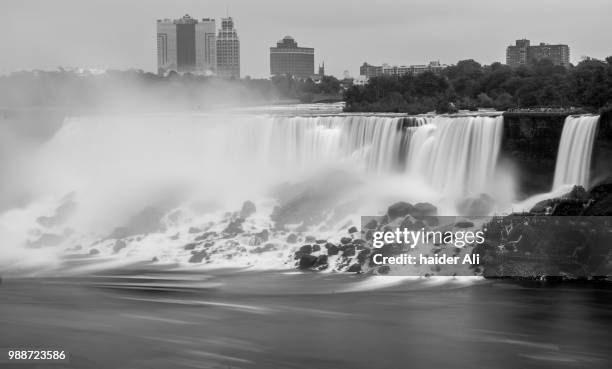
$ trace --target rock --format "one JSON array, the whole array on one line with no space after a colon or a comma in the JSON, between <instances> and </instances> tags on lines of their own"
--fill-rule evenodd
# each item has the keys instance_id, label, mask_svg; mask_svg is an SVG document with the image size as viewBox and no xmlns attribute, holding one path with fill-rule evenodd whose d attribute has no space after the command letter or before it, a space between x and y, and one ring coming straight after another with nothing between
<instances>
[{"instance_id":1,"label":"rock","mask_svg":"<svg viewBox=\"0 0 612 369\"><path fill-rule=\"evenodd\" d=\"M474 223L473 223L469 221L460 221L456 223L455 224L454 226L458 228L470 228L474 227Z\"/></svg>"},{"instance_id":2,"label":"rock","mask_svg":"<svg viewBox=\"0 0 612 369\"><path fill-rule=\"evenodd\" d=\"M211 231L207 232L205 232L201 235L195 238L195 241L200 241L207 240L214 237L216 237L219 235L215 232Z\"/></svg>"},{"instance_id":3,"label":"rock","mask_svg":"<svg viewBox=\"0 0 612 369\"><path fill-rule=\"evenodd\" d=\"M117 240L114 245L113 247L113 251L114 253L118 253L119 251L127 246L126 242L122 240Z\"/></svg>"},{"instance_id":4,"label":"rock","mask_svg":"<svg viewBox=\"0 0 612 369\"><path fill-rule=\"evenodd\" d=\"M315 266L318 267L329 264L328 263L328 256L326 255L320 255L319 257L318 255L316 262L315 261Z\"/></svg>"},{"instance_id":5,"label":"rock","mask_svg":"<svg viewBox=\"0 0 612 369\"><path fill-rule=\"evenodd\" d=\"M370 253L370 250L368 249L362 249L357 256L357 260L362 264L366 262Z\"/></svg>"},{"instance_id":6,"label":"rock","mask_svg":"<svg viewBox=\"0 0 612 369\"><path fill-rule=\"evenodd\" d=\"M243 218L236 218L228 224L228 225L223 231L224 234L231 235L235 235L241 233L245 232L244 231L242 227L244 220Z\"/></svg>"},{"instance_id":7,"label":"rock","mask_svg":"<svg viewBox=\"0 0 612 369\"><path fill-rule=\"evenodd\" d=\"M348 231L349 234L356 233L360 231L356 228L358 227L353 226L349 228Z\"/></svg>"},{"instance_id":8,"label":"rock","mask_svg":"<svg viewBox=\"0 0 612 369\"><path fill-rule=\"evenodd\" d=\"M412 213L411 213L415 218L420 217L434 216L437 215L437 208L433 205L429 203L416 203L418 204L414 205L414 209Z\"/></svg>"},{"instance_id":9,"label":"rock","mask_svg":"<svg viewBox=\"0 0 612 369\"><path fill-rule=\"evenodd\" d=\"M92 255L96 255L100 253L100 251L98 249L94 248L90 250L89 254Z\"/></svg>"},{"instance_id":10,"label":"rock","mask_svg":"<svg viewBox=\"0 0 612 369\"><path fill-rule=\"evenodd\" d=\"M302 269L307 269L313 267L316 263L318 259L317 257L310 255L302 255L299 260L299 268Z\"/></svg>"},{"instance_id":11,"label":"rock","mask_svg":"<svg viewBox=\"0 0 612 369\"><path fill-rule=\"evenodd\" d=\"M378 222L374 219L373 219L366 223L364 227L365 229L374 230L377 228L378 224Z\"/></svg>"},{"instance_id":12,"label":"rock","mask_svg":"<svg viewBox=\"0 0 612 369\"><path fill-rule=\"evenodd\" d=\"M377 267L376 273L382 275L387 275L390 271L391 270L390 266L386 265L383 265L378 268Z\"/></svg>"},{"instance_id":13,"label":"rock","mask_svg":"<svg viewBox=\"0 0 612 369\"><path fill-rule=\"evenodd\" d=\"M297 243L297 239L298 239L297 235L293 233L292 233L288 235L286 241L288 243L293 244Z\"/></svg>"},{"instance_id":14,"label":"rock","mask_svg":"<svg viewBox=\"0 0 612 369\"><path fill-rule=\"evenodd\" d=\"M192 251L192 255L188 261L190 263L198 263L202 262L202 260L208 256L206 251L204 250L200 251Z\"/></svg>"},{"instance_id":15,"label":"rock","mask_svg":"<svg viewBox=\"0 0 612 369\"><path fill-rule=\"evenodd\" d=\"M348 237L342 237L340 241L342 245L343 244L348 244L352 242L352 238Z\"/></svg>"},{"instance_id":16,"label":"rock","mask_svg":"<svg viewBox=\"0 0 612 369\"><path fill-rule=\"evenodd\" d=\"M328 241L327 240L319 239L320 240L316 240L316 244L320 244L318 245L324 244Z\"/></svg>"},{"instance_id":17,"label":"rock","mask_svg":"<svg viewBox=\"0 0 612 369\"><path fill-rule=\"evenodd\" d=\"M327 255L331 256L336 255L339 253L339 248L335 245L331 243L327 243L325 246L327 250Z\"/></svg>"},{"instance_id":18,"label":"rock","mask_svg":"<svg viewBox=\"0 0 612 369\"><path fill-rule=\"evenodd\" d=\"M360 273L361 271L361 265L356 263L357 264L352 264L346 271L346 272L351 273Z\"/></svg>"},{"instance_id":19,"label":"rock","mask_svg":"<svg viewBox=\"0 0 612 369\"><path fill-rule=\"evenodd\" d=\"M410 214L414 211L414 207L410 204L405 202L397 202L389 207L387 211L387 215L391 220L399 217L403 217Z\"/></svg>"},{"instance_id":20,"label":"rock","mask_svg":"<svg viewBox=\"0 0 612 369\"><path fill-rule=\"evenodd\" d=\"M240 217L244 219L248 218L250 216L256 212L256 207L254 203L250 201L245 201L242 206L240 213Z\"/></svg>"},{"instance_id":21,"label":"rock","mask_svg":"<svg viewBox=\"0 0 612 369\"><path fill-rule=\"evenodd\" d=\"M303 253L304 254L311 254L313 250L311 245L304 245L300 247L299 252Z\"/></svg>"},{"instance_id":22,"label":"rock","mask_svg":"<svg viewBox=\"0 0 612 369\"><path fill-rule=\"evenodd\" d=\"M316 237L309 235L305 237L305 242L308 243L315 243L316 241Z\"/></svg>"},{"instance_id":23,"label":"rock","mask_svg":"<svg viewBox=\"0 0 612 369\"><path fill-rule=\"evenodd\" d=\"M184 246L184 250L194 250L195 248L198 244L199 243L189 243Z\"/></svg>"},{"instance_id":24,"label":"rock","mask_svg":"<svg viewBox=\"0 0 612 369\"><path fill-rule=\"evenodd\" d=\"M347 257L355 255L356 251L354 246L350 246L346 245L348 246L343 246L339 249L343 252L343 256Z\"/></svg>"},{"instance_id":25,"label":"rock","mask_svg":"<svg viewBox=\"0 0 612 369\"><path fill-rule=\"evenodd\" d=\"M312 252L317 252L321 250L321 246L319 244L315 244L313 245L312 246Z\"/></svg>"}]
</instances>

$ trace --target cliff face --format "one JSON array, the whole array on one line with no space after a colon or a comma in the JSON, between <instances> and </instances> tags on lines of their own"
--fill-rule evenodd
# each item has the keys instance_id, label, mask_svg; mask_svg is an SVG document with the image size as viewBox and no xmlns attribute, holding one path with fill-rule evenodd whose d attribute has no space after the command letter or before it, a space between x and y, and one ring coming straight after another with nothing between
<instances>
[{"instance_id":1,"label":"cliff face","mask_svg":"<svg viewBox=\"0 0 612 369\"><path fill-rule=\"evenodd\" d=\"M559 145L566 115L562 114L527 114L504 114L504 130L500 155L500 164L512 166L515 174L517 189L520 197L524 198L536 194L550 191L552 187ZM598 183L612 176L612 120L607 116L602 116L598 125L591 166L591 183Z\"/></svg>"}]
</instances>

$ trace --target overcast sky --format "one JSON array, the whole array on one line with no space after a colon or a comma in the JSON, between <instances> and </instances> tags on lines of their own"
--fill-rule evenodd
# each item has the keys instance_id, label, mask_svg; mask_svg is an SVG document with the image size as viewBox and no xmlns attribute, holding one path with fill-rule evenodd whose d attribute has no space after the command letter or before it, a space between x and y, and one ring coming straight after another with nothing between
<instances>
[{"instance_id":1,"label":"overcast sky","mask_svg":"<svg viewBox=\"0 0 612 369\"><path fill-rule=\"evenodd\" d=\"M243 76L267 77L269 73L269 48L285 35L292 35L300 45L315 48L315 60L317 64L324 60L327 73L339 76L347 69L353 76L358 74L358 67L365 61L374 64L388 63L401 65L422 64L434 59L452 65L459 60L472 58L484 64L505 60L505 47L519 38L527 37L533 42L564 43L570 46L572 63L576 63L585 55L600 58L612 55L612 0L520 0L504 1L482 0L430 0L424 1L396 0L311 0L301 1L277 0L0 0L0 73L5 74L16 70L55 69L59 66L70 67L156 70L156 18L178 18L187 13L196 18L225 16L227 10L234 19L241 42L241 70Z\"/></svg>"}]
</instances>

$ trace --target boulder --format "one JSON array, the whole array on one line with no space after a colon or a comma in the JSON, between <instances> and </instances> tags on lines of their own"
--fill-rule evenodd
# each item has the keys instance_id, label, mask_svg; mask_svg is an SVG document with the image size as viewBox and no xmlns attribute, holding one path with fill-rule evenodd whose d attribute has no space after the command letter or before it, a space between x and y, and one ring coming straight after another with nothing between
<instances>
[{"instance_id":1,"label":"boulder","mask_svg":"<svg viewBox=\"0 0 612 369\"><path fill-rule=\"evenodd\" d=\"M422 217L433 216L437 215L437 208L433 205L429 203L416 203L418 204L414 205L414 209L412 213L410 214L412 215L416 218L417 217Z\"/></svg>"},{"instance_id":2,"label":"boulder","mask_svg":"<svg viewBox=\"0 0 612 369\"><path fill-rule=\"evenodd\" d=\"M403 217L410 214L414 211L414 206L406 202L397 202L389 207L387 211L387 215L391 220L399 217Z\"/></svg>"},{"instance_id":3,"label":"boulder","mask_svg":"<svg viewBox=\"0 0 612 369\"><path fill-rule=\"evenodd\" d=\"M184 246L184 250L194 250L195 248L198 244L199 243L189 243Z\"/></svg>"},{"instance_id":4,"label":"boulder","mask_svg":"<svg viewBox=\"0 0 612 369\"><path fill-rule=\"evenodd\" d=\"M307 269L313 267L316 263L318 259L317 257L310 255L302 255L299 260L299 268L302 269Z\"/></svg>"},{"instance_id":5,"label":"boulder","mask_svg":"<svg viewBox=\"0 0 612 369\"><path fill-rule=\"evenodd\" d=\"M117 240L114 245L113 247L113 251L114 253L118 253L119 251L127 246L126 242L122 240Z\"/></svg>"},{"instance_id":6,"label":"boulder","mask_svg":"<svg viewBox=\"0 0 612 369\"><path fill-rule=\"evenodd\" d=\"M361 273L361 265L356 263L354 264L352 264L346 271L346 272L351 273Z\"/></svg>"},{"instance_id":7,"label":"boulder","mask_svg":"<svg viewBox=\"0 0 612 369\"><path fill-rule=\"evenodd\" d=\"M342 237L340 241L340 243L344 245L349 244L352 242L352 238L348 237Z\"/></svg>"},{"instance_id":8,"label":"boulder","mask_svg":"<svg viewBox=\"0 0 612 369\"><path fill-rule=\"evenodd\" d=\"M297 243L297 239L298 239L297 235L293 233L292 233L287 236L286 242L292 244Z\"/></svg>"},{"instance_id":9,"label":"boulder","mask_svg":"<svg viewBox=\"0 0 612 369\"><path fill-rule=\"evenodd\" d=\"M201 250L203 251L192 251L192 255L188 261L190 263L198 263L202 262L203 259L207 257L207 254L205 250Z\"/></svg>"},{"instance_id":10,"label":"boulder","mask_svg":"<svg viewBox=\"0 0 612 369\"><path fill-rule=\"evenodd\" d=\"M313 249L311 245L304 245L300 247L299 252L303 253L304 254L311 254L313 251Z\"/></svg>"},{"instance_id":11,"label":"boulder","mask_svg":"<svg viewBox=\"0 0 612 369\"><path fill-rule=\"evenodd\" d=\"M331 243L327 243L325 246L327 250L327 255L331 256L336 255L339 253L339 248L335 245Z\"/></svg>"},{"instance_id":12,"label":"boulder","mask_svg":"<svg viewBox=\"0 0 612 369\"><path fill-rule=\"evenodd\" d=\"M348 231L349 234L356 233L357 233L360 231L356 228L358 227L353 226L349 228Z\"/></svg>"},{"instance_id":13,"label":"boulder","mask_svg":"<svg viewBox=\"0 0 612 369\"><path fill-rule=\"evenodd\" d=\"M256 207L254 203L250 201L245 201L242 206L241 210L240 211L240 217L244 219L248 218L250 216L256 212Z\"/></svg>"},{"instance_id":14,"label":"boulder","mask_svg":"<svg viewBox=\"0 0 612 369\"><path fill-rule=\"evenodd\" d=\"M234 235L245 232L242 228L242 224L245 220L242 218L236 218L228 224L228 226L222 232L228 235Z\"/></svg>"},{"instance_id":15,"label":"boulder","mask_svg":"<svg viewBox=\"0 0 612 369\"><path fill-rule=\"evenodd\" d=\"M378 222L374 219L371 220L365 224L364 228L370 230L375 230L377 227L378 226Z\"/></svg>"}]
</instances>

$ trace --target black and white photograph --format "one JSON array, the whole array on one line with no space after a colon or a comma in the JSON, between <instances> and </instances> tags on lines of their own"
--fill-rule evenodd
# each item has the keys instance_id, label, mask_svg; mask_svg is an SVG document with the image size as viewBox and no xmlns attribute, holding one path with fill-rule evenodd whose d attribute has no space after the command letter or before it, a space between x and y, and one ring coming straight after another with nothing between
<instances>
[{"instance_id":1,"label":"black and white photograph","mask_svg":"<svg viewBox=\"0 0 612 369\"><path fill-rule=\"evenodd\" d=\"M0 0L0 368L141 369L201 368L206 369L612 369L612 6L609 0L560 1L556 0L381 0L373 2L341 0Z\"/></svg>"}]
</instances>

